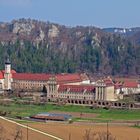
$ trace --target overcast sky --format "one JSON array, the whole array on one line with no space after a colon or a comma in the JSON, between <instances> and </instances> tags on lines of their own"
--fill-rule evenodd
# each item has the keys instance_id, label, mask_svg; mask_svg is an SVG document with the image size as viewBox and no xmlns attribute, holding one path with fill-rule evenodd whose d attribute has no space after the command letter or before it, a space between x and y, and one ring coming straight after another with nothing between
<instances>
[{"instance_id":1,"label":"overcast sky","mask_svg":"<svg viewBox=\"0 0 140 140\"><path fill-rule=\"evenodd\" d=\"M90 25L100 27L134 27L139 26L140 28L140 0L0 0L0 21L10 21L14 19L24 18L28 18L40 20L53 22L62 24L70 26L83 25L88 26L86 25Z\"/></svg>"}]
</instances>

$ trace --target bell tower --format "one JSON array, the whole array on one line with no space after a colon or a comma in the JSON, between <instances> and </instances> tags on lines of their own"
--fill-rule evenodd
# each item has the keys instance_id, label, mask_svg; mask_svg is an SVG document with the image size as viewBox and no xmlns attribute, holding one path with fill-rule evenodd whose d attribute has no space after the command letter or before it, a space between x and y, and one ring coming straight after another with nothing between
<instances>
[{"instance_id":1,"label":"bell tower","mask_svg":"<svg viewBox=\"0 0 140 140\"><path fill-rule=\"evenodd\" d=\"M8 57L5 63L5 67L4 78L4 89L6 90L10 90L11 88L11 63Z\"/></svg>"}]
</instances>

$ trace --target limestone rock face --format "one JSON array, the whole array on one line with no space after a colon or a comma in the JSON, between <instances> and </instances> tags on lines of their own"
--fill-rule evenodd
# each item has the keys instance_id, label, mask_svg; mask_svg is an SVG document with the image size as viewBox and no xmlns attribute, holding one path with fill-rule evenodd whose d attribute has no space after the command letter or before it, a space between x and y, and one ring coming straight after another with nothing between
<instances>
[{"instance_id":1,"label":"limestone rock face","mask_svg":"<svg viewBox=\"0 0 140 140\"><path fill-rule=\"evenodd\" d=\"M38 46L36 47L39 47L39 43L43 41L44 41L45 38L45 34L41 28L40 28L39 32L39 36L37 36L37 37L34 42L36 42L34 43Z\"/></svg>"},{"instance_id":2,"label":"limestone rock face","mask_svg":"<svg viewBox=\"0 0 140 140\"><path fill-rule=\"evenodd\" d=\"M48 34L48 36L49 38L58 37L59 33L59 29L54 25L51 25L53 26L49 29Z\"/></svg>"},{"instance_id":3,"label":"limestone rock face","mask_svg":"<svg viewBox=\"0 0 140 140\"><path fill-rule=\"evenodd\" d=\"M43 41L45 37L45 34L41 28L39 31L39 35L37 36L36 41Z\"/></svg>"},{"instance_id":4,"label":"limestone rock face","mask_svg":"<svg viewBox=\"0 0 140 140\"><path fill-rule=\"evenodd\" d=\"M40 31L40 36L39 34L40 40L43 40L45 36L45 34L42 30L41 28Z\"/></svg>"},{"instance_id":5,"label":"limestone rock face","mask_svg":"<svg viewBox=\"0 0 140 140\"><path fill-rule=\"evenodd\" d=\"M28 35L30 35L31 32L34 27L35 27L34 24L26 23L21 23L17 22L13 24L13 33L17 34L18 33L24 33Z\"/></svg>"}]
</instances>

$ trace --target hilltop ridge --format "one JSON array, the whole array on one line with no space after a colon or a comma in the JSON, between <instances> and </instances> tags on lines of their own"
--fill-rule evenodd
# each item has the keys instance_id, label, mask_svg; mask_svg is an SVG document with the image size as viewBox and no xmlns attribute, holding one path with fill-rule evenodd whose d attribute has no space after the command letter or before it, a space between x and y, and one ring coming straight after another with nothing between
<instances>
[{"instance_id":1,"label":"hilltop ridge","mask_svg":"<svg viewBox=\"0 0 140 140\"><path fill-rule=\"evenodd\" d=\"M12 62L13 68L20 72L48 72L55 73L66 72L70 73L75 72L83 72L99 74L106 75L110 74L113 75L128 75L126 74L139 75L140 73L140 60L139 55L140 53L139 28L135 29L131 35L125 35L113 30L107 29L102 29L90 26L84 27L83 26L69 27L66 26L48 22L44 22L30 19L17 19L19 20L14 20L8 23L0 22L0 53L1 59L0 66L2 70L4 60L7 55L9 55Z\"/></svg>"}]
</instances>

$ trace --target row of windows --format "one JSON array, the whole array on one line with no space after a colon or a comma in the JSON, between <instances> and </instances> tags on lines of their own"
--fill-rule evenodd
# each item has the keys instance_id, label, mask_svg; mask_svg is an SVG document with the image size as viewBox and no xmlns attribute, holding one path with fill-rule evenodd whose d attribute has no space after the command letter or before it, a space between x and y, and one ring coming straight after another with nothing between
<instances>
[{"instance_id":1,"label":"row of windows","mask_svg":"<svg viewBox=\"0 0 140 140\"><path fill-rule=\"evenodd\" d=\"M92 95L96 93L91 92L93 93L81 92L61 92L61 94L78 94L82 95L80 94L85 95Z\"/></svg>"},{"instance_id":2,"label":"row of windows","mask_svg":"<svg viewBox=\"0 0 140 140\"><path fill-rule=\"evenodd\" d=\"M46 83L46 81L26 81L27 83ZM24 82L25 82L25 81L24 81Z\"/></svg>"},{"instance_id":3,"label":"row of windows","mask_svg":"<svg viewBox=\"0 0 140 140\"><path fill-rule=\"evenodd\" d=\"M94 97L89 96L91 97L87 96L89 97L79 96L71 96L63 95L59 95L58 97L61 98L65 98L70 99L68 98L75 99L94 99ZM52 97L57 97L56 95L52 94L54 95L48 95L48 97L54 98Z\"/></svg>"},{"instance_id":4,"label":"row of windows","mask_svg":"<svg viewBox=\"0 0 140 140\"><path fill-rule=\"evenodd\" d=\"M85 97L89 96L87 97L94 97L96 95L88 94L90 95L84 94L86 95L78 94L60 94L58 95L69 96L73 96L77 97L77 96L81 97L85 96Z\"/></svg>"},{"instance_id":5,"label":"row of windows","mask_svg":"<svg viewBox=\"0 0 140 140\"><path fill-rule=\"evenodd\" d=\"M60 98L65 98L69 99L67 98L76 99L92 99L92 97L88 97L78 96L71 96L59 95Z\"/></svg>"},{"instance_id":6,"label":"row of windows","mask_svg":"<svg viewBox=\"0 0 140 140\"><path fill-rule=\"evenodd\" d=\"M23 85L21 84L30 85L40 85L41 86L42 85L43 87L44 84L40 82L35 82L37 81L31 82L19 81L17 81L12 84L19 85Z\"/></svg>"},{"instance_id":7,"label":"row of windows","mask_svg":"<svg viewBox=\"0 0 140 140\"><path fill-rule=\"evenodd\" d=\"M22 90L27 89L31 89L29 90L33 89L37 89L38 90L42 88L37 87L33 87L23 86L25 87L21 86L23 87L19 86L21 87L17 87Z\"/></svg>"},{"instance_id":8,"label":"row of windows","mask_svg":"<svg viewBox=\"0 0 140 140\"><path fill-rule=\"evenodd\" d=\"M43 88L40 86L34 86L24 85L15 86L18 88L27 88L25 89L30 88L28 89L35 88Z\"/></svg>"},{"instance_id":9,"label":"row of windows","mask_svg":"<svg viewBox=\"0 0 140 140\"><path fill-rule=\"evenodd\" d=\"M19 83L23 82L30 83L47 83L47 81L37 81L25 80L14 80L14 82L18 82Z\"/></svg>"},{"instance_id":10,"label":"row of windows","mask_svg":"<svg viewBox=\"0 0 140 140\"><path fill-rule=\"evenodd\" d=\"M35 84L31 83L30 84L26 83L18 83L20 84L16 84L16 86L44 86L42 84L38 83Z\"/></svg>"}]
</instances>

